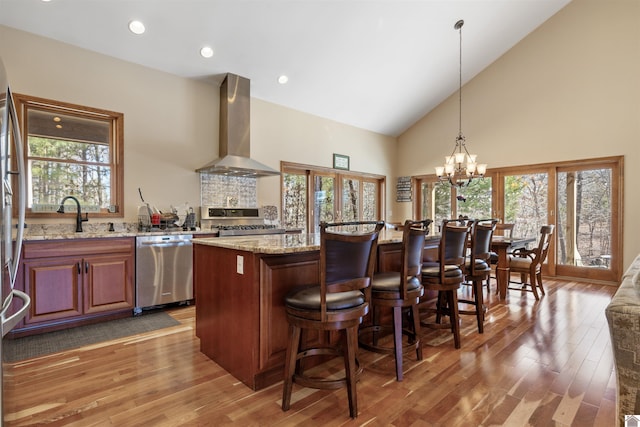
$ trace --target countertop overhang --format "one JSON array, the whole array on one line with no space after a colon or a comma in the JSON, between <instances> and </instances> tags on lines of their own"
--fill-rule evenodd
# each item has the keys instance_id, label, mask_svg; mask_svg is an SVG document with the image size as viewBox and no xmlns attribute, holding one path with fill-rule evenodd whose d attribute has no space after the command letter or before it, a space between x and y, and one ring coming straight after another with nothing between
<instances>
[{"instance_id":1,"label":"countertop overhang","mask_svg":"<svg viewBox=\"0 0 640 427\"><path fill-rule=\"evenodd\" d=\"M272 235L199 238L194 237L193 244L205 245L255 253L270 254L284 254L300 252L316 251L320 249L320 236L318 232L314 234L286 234ZM379 233L378 244L383 244L398 243L402 242L403 232L389 229L384 229ZM439 240L439 236L427 236L426 241L435 239Z\"/></svg>"}]
</instances>

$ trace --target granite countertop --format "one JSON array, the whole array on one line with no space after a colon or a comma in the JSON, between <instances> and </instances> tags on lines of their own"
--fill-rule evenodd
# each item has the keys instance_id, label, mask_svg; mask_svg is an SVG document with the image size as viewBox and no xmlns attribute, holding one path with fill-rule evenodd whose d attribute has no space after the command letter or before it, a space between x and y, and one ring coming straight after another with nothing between
<instances>
[{"instance_id":1,"label":"granite countertop","mask_svg":"<svg viewBox=\"0 0 640 427\"><path fill-rule=\"evenodd\" d=\"M76 239L129 237L159 235L177 235L181 234L204 235L214 233L210 230L185 231L178 227L167 229L159 229L147 232L139 231L136 223L114 223L114 231L108 231L109 228L108 223L95 223L91 224L83 224L83 232L75 232L75 225L61 224L50 225L46 224L30 224L24 229L23 241L53 240Z\"/></svg>"},{"instance_id":2,"label":"granite countertop","mask_svg":"<svg viewBox=\"0 0 640 427\"><path fill-rule=\"evenodd\" d=\"M303 252L319 250L320 246L320 236L318 232L315 234L285 234L250 236L220 237L210 238L194 238L192 243L256 253L271 254L281 254ZM379 234L378 244L382 244L397 243L402 241L402 232L389 229L383 229ZM435 237L427 237L427 239L432 239Z\"/></svg>"}]
</instances>

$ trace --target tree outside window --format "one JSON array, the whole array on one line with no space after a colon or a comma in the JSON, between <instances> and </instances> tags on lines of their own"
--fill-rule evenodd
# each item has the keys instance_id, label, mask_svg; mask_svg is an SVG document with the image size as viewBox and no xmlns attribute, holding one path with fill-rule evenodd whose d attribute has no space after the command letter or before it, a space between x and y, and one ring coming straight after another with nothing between
<instances>
[{"instance_id":1,"label":"tree outside window","mask_svg":"<svg viewBox=\"0 0 640 427\"><path fill-rule=\"evenodd\" d=\"M32 216L52 214L56 212L60 202L65 196L72 195L80 201L83 211L98 213L107 216L122 215L122 190L123 186L122 169L122 114L47 100L18 95L17 103L22 121L28 175L28 215Z\"/></svg>"}]
</instances>

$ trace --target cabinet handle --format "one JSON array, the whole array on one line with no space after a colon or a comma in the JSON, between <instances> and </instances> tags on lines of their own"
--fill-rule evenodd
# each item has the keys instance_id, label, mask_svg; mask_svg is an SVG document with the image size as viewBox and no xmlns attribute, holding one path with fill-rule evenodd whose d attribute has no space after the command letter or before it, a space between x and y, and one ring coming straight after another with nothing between
<instances>
[{"instance_id":1,"label":"cabinet handle","mask_svg":"<svg viewBox=\"0 0 640 427\"><path fill-rule=\"evenodd\" d=\"M85 262L85 273L88 273L89 267L89 263L87 262Z\"/></svg>"},{"instance_id":2,"label":"cabinet handle","mask_svg":"<svg viewBox=\"0 0 640 427\"><path fill-rule=\"evenodd\" d=\"M78 275L82 274L81 273L81 266L79 261L78 263L76 263Z\"/></svg>"}]
</instances>

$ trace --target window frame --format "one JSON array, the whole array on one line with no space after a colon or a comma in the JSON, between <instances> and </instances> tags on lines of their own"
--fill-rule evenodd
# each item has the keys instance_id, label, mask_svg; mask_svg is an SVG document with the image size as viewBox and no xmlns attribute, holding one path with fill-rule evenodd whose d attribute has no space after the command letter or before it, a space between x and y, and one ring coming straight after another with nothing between
<instances>
[{"instance_id":1,"label":"window frame","mask_svg":"<svg viewBox=\"0 0 640 427\"><path fill-rule=\"evenodd\" d=\"M334 179L334 218L340 218L343 209L342 192L342 185L343 179L354 179L359 180L361 184L358 190L358 195L360 202L358 208L358 216L361 220L363 216L363 200L364 182L371 182L377 184L377 214L380 220L384 220L385 204L385 196L386 176L382 175L361 172L349 171L345 171L338 169L316 166L281 161L281 182L280 186L281 190L281 212L285 212L284 175L288 173L302 175L306 175L307 191L307 197L306 204L307 214L306 221L307 229L302 232L313 233L314 221L313 213L314 209L309 207L314 205L315 198L314 189L314 181L316 176L326 176Z\"/></svg>"},{"instance_id":2,"label":"window frame","mask_svg":"<svg viewBox=\"0 0 640 427\"><path fill-rule=\"evenodd\" d=\"M32 96L13 93L18 115L18 119L23 137L23 147L25 154L25 171L30 175L29 167L28 126L28 112L29 108L35 108L61 114L72 115L88 119L97 119L110 122L110 133L111 137L109 142L110 160L108 164L110 171L110 206L116 207L111 211L106 208L100 208L100 212L91 212L92 217L105 218L124 217L124 114L118 112ZM26 218L59 218L60 214L53 212L34 212L29 206L26 210Z\"/></svg>"}]
</instances>

